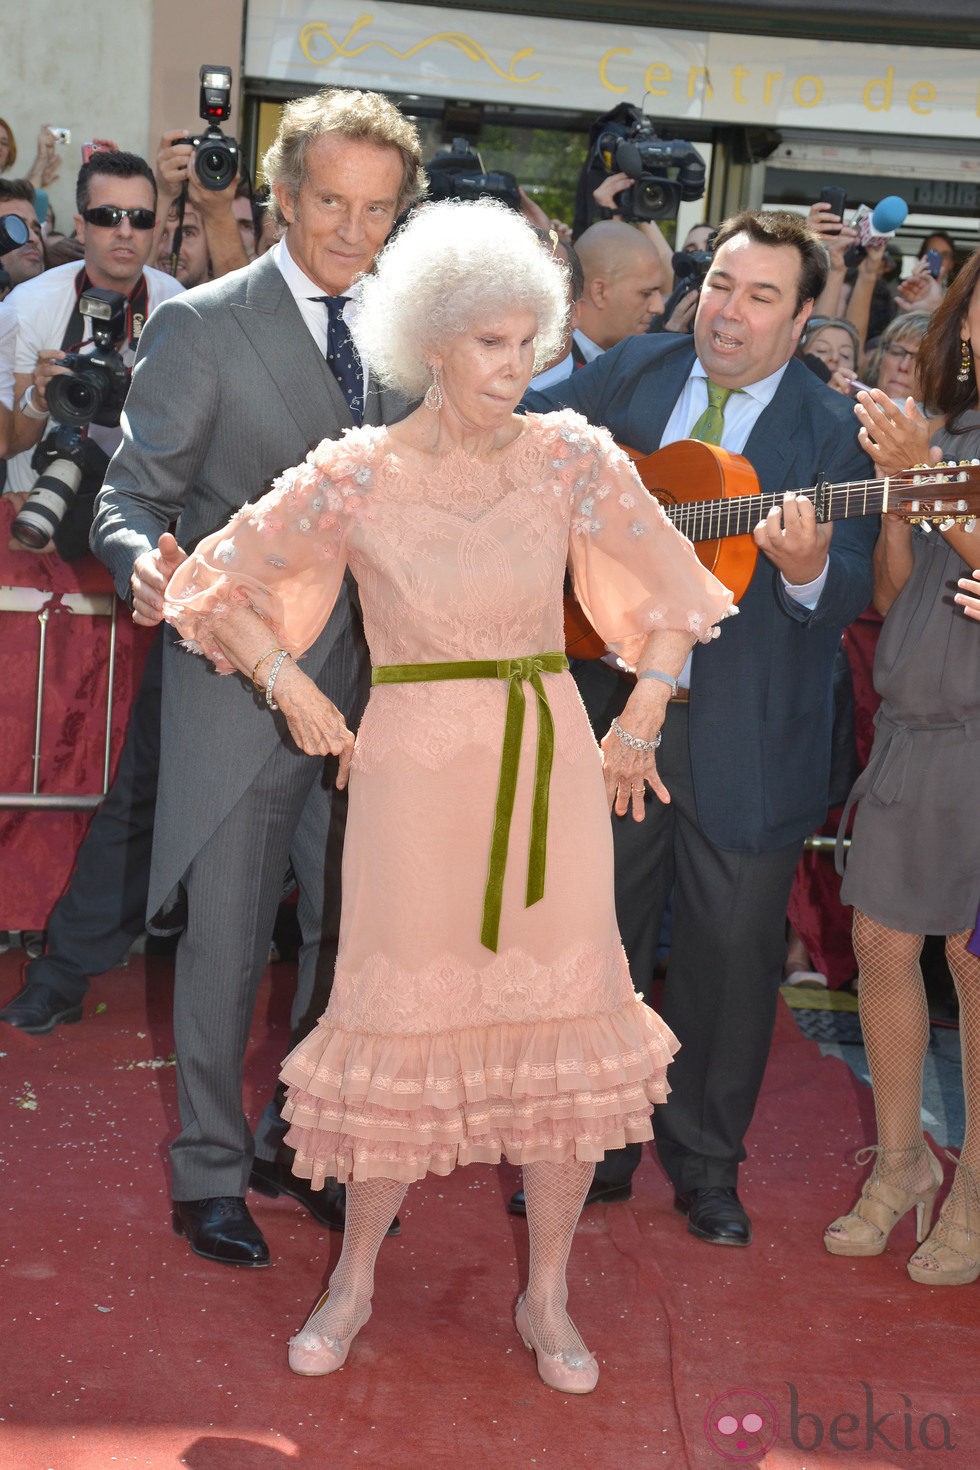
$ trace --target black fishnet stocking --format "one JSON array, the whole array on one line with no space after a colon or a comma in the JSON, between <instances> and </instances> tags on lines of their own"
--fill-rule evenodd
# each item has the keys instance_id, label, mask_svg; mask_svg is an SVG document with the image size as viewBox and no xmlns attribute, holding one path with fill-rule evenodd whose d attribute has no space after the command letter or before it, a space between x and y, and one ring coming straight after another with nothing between
<instances>
[{"instance_id":1,"label":"black fishnet stocking","mask_svg":"<svg viewBox=\"0 0 980 1470\"><path fill-rule=\"evenodd\" d=\"M972 1281L980 1272L980 959L965 948L970 930L946 937L945 953L959 999L961 1048L966 1125L958 1166L935 1228L922 1251L915 1254L909 1265L917 1280L937 1279L945 1276L954 1283Z\"/></svg>"},{"instance_id":2,"label":"black fishnet stocking","mask_svg":"<svg viewBox=\"0 0 980 1470\"><path fill-rule=\"evenodd\" d=\"M913 1195L930 1186L932 1175L921 1124L922 1071L929 1040L929 1017L920 960L924 936L895 932L855 909L853 929L854 948L859 967L859 1005L862 1030L872 1080L878 1135L879 1155L875 1166L880 1178L890 1186Z\"/></svg>"}]
</instances>

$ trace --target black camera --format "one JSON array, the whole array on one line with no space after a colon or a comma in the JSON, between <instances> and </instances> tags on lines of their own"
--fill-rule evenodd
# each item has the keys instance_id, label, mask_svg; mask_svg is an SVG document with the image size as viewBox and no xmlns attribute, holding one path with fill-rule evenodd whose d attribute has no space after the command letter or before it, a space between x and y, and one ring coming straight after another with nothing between
<instances>
[{"instance_id":1,"label":"black camera","mask_svg":"<svg viewBox=\"0 0 980 1470\"><path fill-rule=\"evenodd\" d=\"M705 185L705 162L691 143L683 140L666 141L658 136L651 120L638 109L629 105L623 105L603 123L594 144L592 163L607 175L624 172L635 182L617 197L615 205L626 221L644 221L675 217L681 201L693 201L703 197Z\"/></svg>"},{"instance_id":2,"label":"black camera","mask_svg":"<svg viewBox=\"0 0 980 1470\"><path fill-rule=\"evenodd\" d=\"M66 353L60 362L70 373L52 378L47 390L48 407L52 416L65 426L80 427L93 422L108 427L117 426L130 381L130 372L116 348L126 335L127 299L121 293L93 287L83 292L79 299L79 312L92 323L93 345L91 351Z\"/></svg>"},{"instance_id":3,"label":"black camera","mask_svg":"<svg viewBox=\"0 0 980 1470\"><path fill-rule=\"evenodd\" d=\"M231 68L205 65L200 68L200 117L210 125L203 134L195 137L187 136L186 141L195 149L194 166L196 175L203 188L216 192L228 188L234 181L238 172L239 150L238 142L224 134L219 125L229 117L231 112L230 98L232 83Z\"/></svg>"},{"instance_id":4,"label":"black camera","mask_svg":"<svg viewBox=\"0 0 980 1470\"><path fill-rule=\"evenodd\" d=\"M485 198L496 199L519 211L520 203L518 184L515 176L507 172L485 170L479 154L462 138L455 138L451 146L439 152L426 166L429 182L428 198L432 200L452 199L470 201Z\"/></svg>"},{"instance_id":5,"label":"black camera","mask_svg":"<svg viewBox=\"0 0 980 1470\"><path fill-rule=\"evenodd\" d=\"M662 330L665 323L683 298L692 291L700 292L713 257L711 251L684 251L674 253L672 257L672 265L674 273L674 284L670 294L666 299L662 315L657 320L657 325L651 324L650 330ZM693 320L689 329L693 331Z\"/></svg>"},{"instance_id":6,"label":"black camera","mask_svg":"<svg viewBox=\"0 0 980 1470\"><path fill-rule=\"evenodd\" d=\"M65 354L61 364L71 370L50 380L46 394L51 417L57 421L35 450L31 466L39 475L11 528L12 536L25 547L39 551L52 540L80 487L88 458L87 427L92 422L108 427L117 426L129 386L130 372L115 347L126 335L127 298L121 293L94 287L83 292L78 303L80 313L92 322L93 350Z\"/></svg>"}]
</instances>

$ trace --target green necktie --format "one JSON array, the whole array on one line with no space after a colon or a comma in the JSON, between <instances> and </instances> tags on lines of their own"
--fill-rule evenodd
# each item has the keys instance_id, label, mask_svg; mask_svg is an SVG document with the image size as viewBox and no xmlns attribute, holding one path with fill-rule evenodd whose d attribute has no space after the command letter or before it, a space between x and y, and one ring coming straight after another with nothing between
<instances>
[{"instance_id":1,"label":"green necktie","mask_svg":"<svg viewBox=\"0 0 980 1470\"><path fill-rule=\"evenodd\" d=\"M694 425L689 435L691 439L720 446L724 428L724 408L732 393L738 391L720 386L707 379L708 406Z\"/></svg>"}]
</instances>

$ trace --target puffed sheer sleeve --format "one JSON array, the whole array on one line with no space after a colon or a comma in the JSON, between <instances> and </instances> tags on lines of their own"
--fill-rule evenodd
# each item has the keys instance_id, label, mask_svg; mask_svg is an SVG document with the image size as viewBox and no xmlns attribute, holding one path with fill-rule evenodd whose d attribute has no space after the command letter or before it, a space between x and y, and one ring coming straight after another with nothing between
<instances>
[{"instance_id":1,"label":"puffed sheer sleeve","mask_svg":"<svg viewBox=\"0 0 980 1470\"><path fill-rule=\"evenodd\" d=\"M209 627L234 605L247 603L267 622L280 645L296 657L310 647L329 618L340 589L346 565L346 538L364 503L365 490L371 478L369 456L359 455L344 441L324 441L302 464L285 472L263 498L236 511L227 526L204 539L171 578L165 593L164 618L178 629L187 648L206 655L222 673L232 670L209 636Z\"/></svg>"},{"instance_id":2,"label":"puffed sheer sleeve","mask_svg":"<svg viewBox=\"0 0 980 1470\"><path fill-rule=\"evenodd\" d=\"M569 546L569 566L576 596L595 630L629 667L633 667L649 635L657 629L690 632L697 641L707 642L718 635L720 621L736 613L731 592L700 563L690 542L674 527L654 497L644 487L629 456L620 449L607 431L590 425L577 414L567 411L551 416L567 452L578 456L573 484Z\"/></svg>"}]
</instances>

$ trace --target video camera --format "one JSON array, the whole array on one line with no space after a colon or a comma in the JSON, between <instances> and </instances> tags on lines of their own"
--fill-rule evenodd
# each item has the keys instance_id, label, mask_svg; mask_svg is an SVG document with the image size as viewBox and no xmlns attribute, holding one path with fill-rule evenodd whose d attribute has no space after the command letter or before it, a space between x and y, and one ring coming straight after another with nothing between
<instances>
[{"instance_id":1,"label":"video camera","mask_svg":"<svg viewBox=\"0 0 980 1470\"><path fill-rule=\"evenodd\" d=\"M485 198L496 199L519 211L521 204L516 176L503 171L486 171L479 154L462 138L455 138L451 146L439 152L426 166L429 179L429 198L433 200L454 199L469 201Z\"/></svg>"},{"instance_id":2,"label":"video camera","mask_svg":"<svg viewBox=\"0 0 980 1470\"><path fill-rule=\"evenodd\" d=\"M652 120L635 107L624 103L600 120L590 165L608 176L621 172L628 174L635 183L616 197L617 208L625 220L632 222L676 217L680 202L701 199L705 188L705 162L690 142L682 140L667 141L658 137Z\"/></svg>"},{"instance_id":3,"label":"video camera","mask_svg":"<svg viewBox=\"0 0 980 1470\"><path fill-rule=\"evenodd\" d=\"M214 192L226 189L233 183L238 172L239 146L237 141L223 133L219 125L231 115L230 97L232 84L231 68L205 65L200 68L200 117L210 125L203 134L185 139L195 150L194 167L197 178L204 188Z\"/></svg>"},{"instance_id":4,"label":"video camera","mask_svg":"<svg viewBox=\"0 0 980 1470\"><path fill-rule=\"evenodd\" d=\"M70 371L51 380L47 389L48 407L56 423L36 448L31 464L39 475L26 501L10 527L13 538L34 551L44 548L55 534L81 484L85 463L88 424L94 423L107 427L117 426L132 375L115 347L126 335L127 298L118 292L92 287L81 293L78 311L92 322L93 350L65 354L61 363Z\"/></svg>"}]
</instances>

